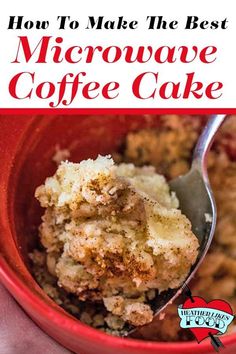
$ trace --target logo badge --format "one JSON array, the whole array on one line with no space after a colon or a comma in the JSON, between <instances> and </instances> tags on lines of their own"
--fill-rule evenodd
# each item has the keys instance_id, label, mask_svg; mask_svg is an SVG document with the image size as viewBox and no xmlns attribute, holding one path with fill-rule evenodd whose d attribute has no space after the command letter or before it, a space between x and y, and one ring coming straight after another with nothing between
<instances>
[{"instance_id":1,"label":"logo badge","mask_svg":"<svg viewBox=\"0 0 236 354\"><path fill-rule=\"evenodd\" d=\"M178 314L181 320L180 323L180 327L184 329L189 329L193 334L198 342L199 343L209 336L211 339L211 343L217 352L219 349L219 347L223 347L222 342L216 336L220 335L225 334L229 325L233 322L234 318L233 312L231 306L226 301L218 299L207 302L201 297L196 296L192 296L190 292L189 298L182 304L178 308Z\"/></svg>"}]
</instances>

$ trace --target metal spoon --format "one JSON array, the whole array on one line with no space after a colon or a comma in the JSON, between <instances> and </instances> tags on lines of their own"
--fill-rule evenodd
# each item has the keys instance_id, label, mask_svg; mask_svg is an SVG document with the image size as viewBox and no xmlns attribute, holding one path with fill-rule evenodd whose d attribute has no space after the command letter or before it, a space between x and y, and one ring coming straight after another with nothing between
<instances>
[{"instance_id":1,"label":"metal spoon","mask_svg":"<svg viewBox=\"0 0 236 354\"><path fill-rule=\"evenodd\" d=\"M185 286L193 277L204 258L211 244L215 229L217 212L214 197L209 182L207 170L207 156L215 135L225 118L225 115L211 115L196 145L193 155L192 163L190 171L185 175L177 178L169 182L171 190L175 192L180 202L180 209L188 218L191 222L193 231L199 241L199 252L198 257L195 263L192 267L188 276L183 285L176 289L170 289L158 295L152 303L152 308L156 317L170 302L171 304L182 291ZM132 329L129 333L130 336L134 337L138 329ZM150 324L145 326L152 326Z\"/></svg>"}]
</instances>

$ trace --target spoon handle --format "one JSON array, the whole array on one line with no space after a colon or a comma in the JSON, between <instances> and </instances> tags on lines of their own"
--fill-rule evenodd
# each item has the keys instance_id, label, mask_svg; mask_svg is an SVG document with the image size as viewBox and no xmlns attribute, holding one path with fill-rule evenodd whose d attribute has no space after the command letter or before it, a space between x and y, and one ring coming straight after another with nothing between
<instances>
[{"instance_id":1,"label":"spoon handle","mask_svg":"<svg viewBox=\"0 0 236 354\"><path fill-rule=\"evenodd\" d=\"M207 123L200 136L197 143L193 154L192 167L192 168L196 168L201 169L203 173L206 172L206 162L207 154L210 148L213 141L213 139L219 128L223 122L226 117L226 115L211 115L207 122Z\"/></svg>"}]
</instances>

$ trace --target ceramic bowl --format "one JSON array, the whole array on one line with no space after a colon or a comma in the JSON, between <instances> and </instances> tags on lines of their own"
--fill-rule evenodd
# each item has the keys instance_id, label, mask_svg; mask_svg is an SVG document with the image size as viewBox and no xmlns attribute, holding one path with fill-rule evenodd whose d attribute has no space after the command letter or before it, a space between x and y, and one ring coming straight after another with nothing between
<instances>
[{"instance_id":1,"label":"ceramic bowl","mask_svg":"<svg viewBox=\"0 0 236 354\"><path fill-rule=\"evenodd\" d=\"M44 331L65 347L78 354L93 354L97 353L108 354L140 354L155 353L170 354L174 353L189 354L194 352L201 353L215 353L208 339L200 344L196 342L186 342L168 343L143 341L113 337L79 322L52 301L37 284L31 274L27 254L34 246L37 235L37 229L42 211L34 197L35 188L43 182L46 177L54 173L56 166L52 161L52 157L55 151L55 145L59 144L61 148L70 148L72 161L78 161L85 158L94 157L99 153L106 154L117 149L127 132L145 127L158 126L158 118L136 116L104 116L0 116L0 161L1 165L0 182L0 278L2 282L28 314ZM225 335L222 340L225 346L224 354L236 352L236 334Z\"/></svg>"}]
</instances>

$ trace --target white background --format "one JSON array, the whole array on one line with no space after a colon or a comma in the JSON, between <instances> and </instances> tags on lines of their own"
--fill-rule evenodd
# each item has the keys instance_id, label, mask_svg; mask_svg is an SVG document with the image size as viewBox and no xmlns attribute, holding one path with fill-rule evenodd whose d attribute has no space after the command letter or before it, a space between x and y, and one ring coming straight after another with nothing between
<instances>
[{"instance_id":1,"label":"white background","mask_svg":"<svg viewBox=\"0 0 236 354\"><path fill-rule=\"evenodd\" d=\"M61 80L64 74L68 72L77 73L84 70L87 74L84 82L97 81L103 83L111 81L120 81L119 97L112 100L106 100L100 96L92 100L87 100L82 97L80 89L72 104L66 108L194 108L236 108L236 90L235 86L236 72L235 66L236 52L235 40L236 32L236 14L234 0L200 0L196 1L184 0L157 0L135 1L128 0L106 1L81 1L77 0L57 1L48 0L28 1L24 0L18 1L7 0L1 8L0 17L0 108L49 108L49 102L56 99L56 93L53 99L39 100L33 92L32 99L16 100L10 96L8 89L9 82L14 75L21 71L36 72L36 81L34 86L27 81L19 88L23 95L31 88L36 89L36 84L45 81L57 82ZM146 45L152 45L154 49L162 45L177 46L183 45L203 47L209 45L217 46L218 50L217 59L213 64L203 64L198 60L188 64L158 64L153 61L143 64L128 64L121 60L117 63L109 64L97 60L90 64L81 63L75 64L55 64L50 61L46 64L25 63L17 64L10 63L15 59L18 42L17 36L25 36L28 35L31 44L36 45L43 35L48 36L62 36L64 40L64 48L73 45L84 47L88 45L95 46L100 45L104 47L112 45L123 47L129 45L135 46ZM162 100L157 93L155 99L139 100L132 94L132 83L135 77L145 71L160 72L161 81L185 82L185 74L195 71L197 80L207 83L214 81L222 81L224 85L222 98L214 100L204 98L197 100L193 97L187 100L179 99ZM89 16L105 16L106 20L116 20L120 15L129 20L138 20L139 24L137 30L85 30ZM202 20L223 20L227 17L229 22L227 30L218 29L214 30L206 29L184 30L186 18L193 15L198 17ZM46 30L27 29L17 30L7 30L9 22L9 16L19 16L24 16L24 20L50 20L50 27ZM164 16L167 20L179 20L179 28L175 30L147 30L146 16ZM77 20L81 23L79 29L58 30L57 15L71 16L71 20ZM151 83L146 83L143 90L148 92ZM58 108L64 108L61 104Z\"/></svg>"}]
</instances>

